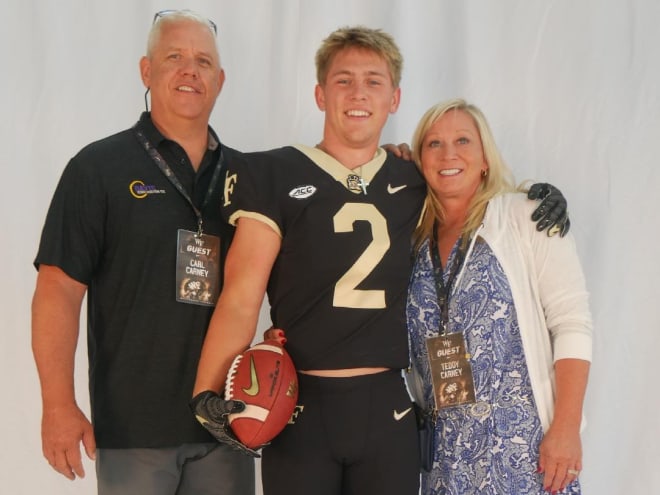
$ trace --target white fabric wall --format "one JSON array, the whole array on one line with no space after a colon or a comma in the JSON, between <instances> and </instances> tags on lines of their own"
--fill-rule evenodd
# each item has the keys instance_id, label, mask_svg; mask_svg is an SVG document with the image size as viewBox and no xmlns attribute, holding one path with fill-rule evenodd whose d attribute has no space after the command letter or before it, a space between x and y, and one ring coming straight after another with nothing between
<instances>
[{"instance_id":1,"label":"white fabric wall","mask_svg":"<svg viewBox=\"0 0 660 495\"><path fill-rule=\"evenodd\" d=\"M5 283L0 287L0 364L1 409L0 492L15 494L85 494L94 492L94 466L87 461L88 478L72 483L53 472L42 457L40 442L40 403L38 382L30 350L30 303L36 274L31 265L50 197L65 163L85 144L134 124L143 106L143 91L137 67L155 10L189 7L216 20L227 80L211 120L223 141L242 150L256 150L297 142L315 145L321 135L322 117L313 102L313 55L322 38L338 26L361 23L386 29L396 37L405 57L402 104L385 129L383 142L409 141L418 118L433 102L461 95L483 107L505 156L519 179L543 179L559 186L569 199L571 218L589 284L595 328L595 355L586 403L589 425L584 434L584 469L582 477L585 493L643 495L656 492L660 484L658 411L660 402L656 377L660 374L658 296L659 265L657 257L660 175L657 150L660 139L660 4L655 0L462 0L247 0L151 1L115 0L5 0L0 22L2 57L0 138L2 190L0 197L0 255ZM80 401L87 409L85 339L80 344L76 377Z\"/></svg>"}]
</instances>

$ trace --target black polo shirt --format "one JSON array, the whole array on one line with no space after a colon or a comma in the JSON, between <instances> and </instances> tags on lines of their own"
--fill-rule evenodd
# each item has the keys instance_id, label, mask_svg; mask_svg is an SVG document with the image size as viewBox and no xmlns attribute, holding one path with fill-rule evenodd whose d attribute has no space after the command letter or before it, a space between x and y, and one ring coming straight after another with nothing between
<instances>
[{"instance_id":1,"label":"black polo shirt","mask_svg":"<svg viewBox=\"0 0 660 495\"><path fill-rule=\"evenodd\" d=\"M179 229L197 230L197 218L191 206L148 155L131 128L85 147L69 162L62 175L48 212L35 265L45 264L58 266L71 277L88 286L87 302L90 399L97 444L101 448L167 447L189 442L204 442L213 440L194 419L188 408L201 347L213 308L176 302L176 276L177 234ZM195 172L183 148L162 136L145 112L137 126L168 163L198 208L202 206L221 151L225 161L241 159L241 153L221 145L211 129L210 134L219 145L207 151L199 170ZM223 248L222 262L234 230L221 220L220 209L224 177L223 172L202 213L205 233L220 236Z\"/></svg>"}]
</instances>

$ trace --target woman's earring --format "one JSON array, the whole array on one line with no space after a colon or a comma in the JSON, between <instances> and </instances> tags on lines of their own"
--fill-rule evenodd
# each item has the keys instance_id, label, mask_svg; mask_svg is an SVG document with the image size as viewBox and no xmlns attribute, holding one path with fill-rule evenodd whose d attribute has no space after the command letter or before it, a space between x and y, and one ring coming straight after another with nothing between
<instances>
[{"instance_id":1,"label":"woman's earring","mask_svg":"<svg viewBox=\"0 0 660 495\"><path fill-rule=\"evenodd\" d=\"M488 169L482 169L481 174L481 176L485 178L488 174Z\"/></svg>"}]
</instances>

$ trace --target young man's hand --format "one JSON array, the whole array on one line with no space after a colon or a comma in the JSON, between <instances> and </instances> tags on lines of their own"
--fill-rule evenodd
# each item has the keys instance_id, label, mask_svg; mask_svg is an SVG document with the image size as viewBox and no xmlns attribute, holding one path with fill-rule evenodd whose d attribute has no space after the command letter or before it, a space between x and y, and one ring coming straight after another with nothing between
<instances>
[{"instance_id":1,"label":"young man's hand","mask_svg":"<svg viewBox=\"0 0 660 495\"><path fill-rule=\"evenodd\" d=\"M558 233L562 237L570 230L570 221L567 210L567 201L559 189L552 185L547 183L536 183L531 186L527 194L529 200L541 200L540 204L532 214L531 220L537 223L536 227L539 232L547 229L547 235L552 236Z\"/></svg>"},{"instance_id":2,"label":"young man's hand","mask_svg":"<svg viewBox=\"0 0 660 495\"><path fill-rule=\"evenodd\" d=\"M261 457L258 453L242 444L233 434L229 429L228 418L229 414L241 412L245 409L245 402L234 400L225 401L217 393L210 391L204 391L194 397L190 403L190 407L193 413L202 426L210 432L217 441L228 445L233 449L252 457Z\"/></svg>"}]
</instances>

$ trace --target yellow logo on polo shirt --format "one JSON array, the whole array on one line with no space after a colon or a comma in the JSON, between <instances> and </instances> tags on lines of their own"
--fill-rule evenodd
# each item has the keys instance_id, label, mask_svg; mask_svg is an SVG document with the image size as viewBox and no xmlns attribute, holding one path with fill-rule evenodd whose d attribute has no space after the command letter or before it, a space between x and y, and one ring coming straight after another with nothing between
<instances>
[{"instance_id":1,"label":"yellow logo on polo shirt","mask_svg":"<svg viewBox=\"0 0 660 495\"><path fill-rule=\"evenodd\" d=\"M129 185L129 190L132 196L138 199L142 199L146 198L150 194L165 194L166 191L163 189L159 189L153 185L147 185L141 180L133 180Z\"/></svg>"}]
</instances>

